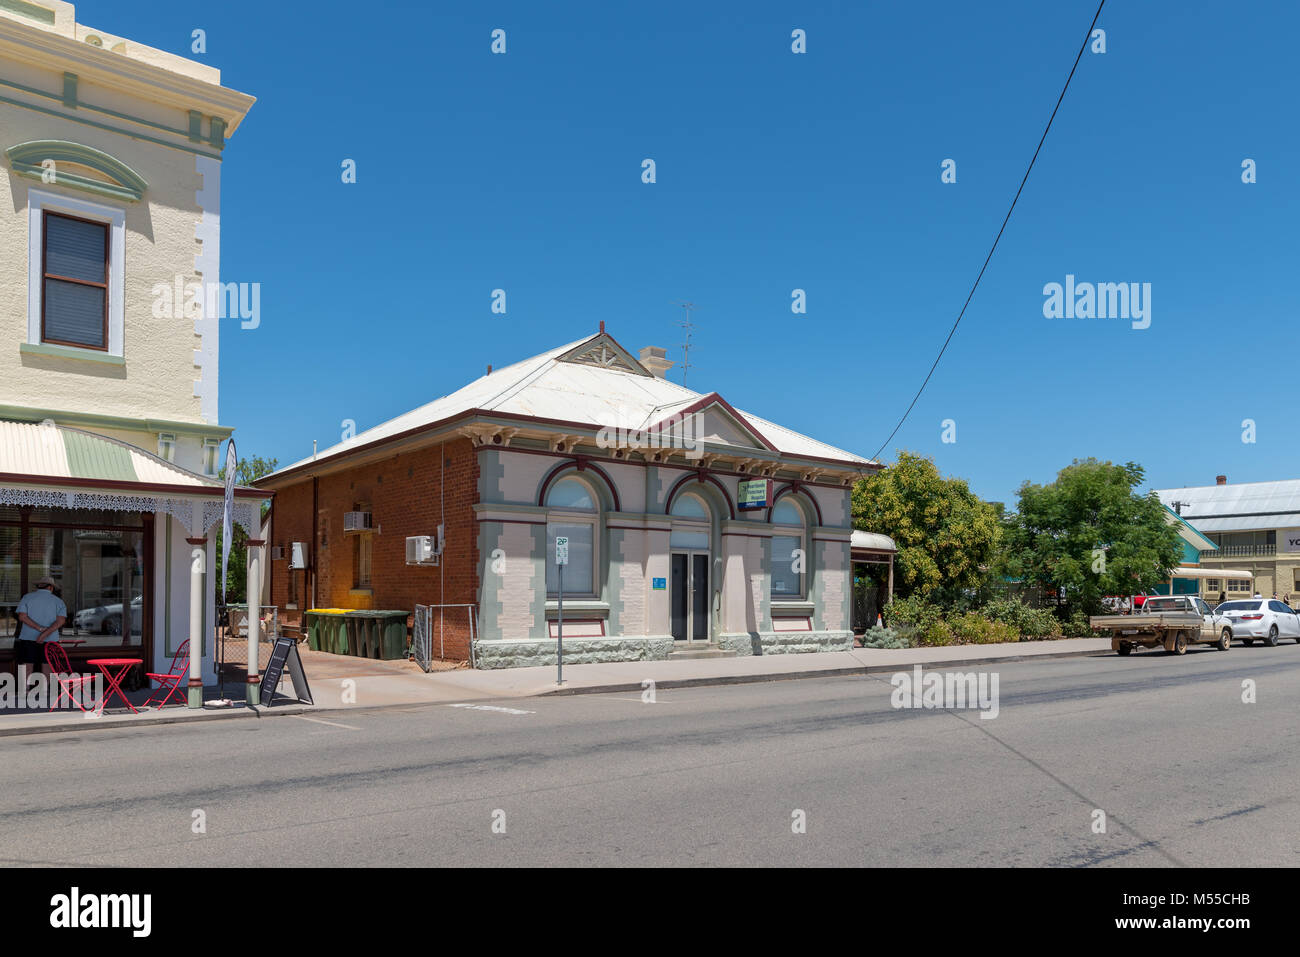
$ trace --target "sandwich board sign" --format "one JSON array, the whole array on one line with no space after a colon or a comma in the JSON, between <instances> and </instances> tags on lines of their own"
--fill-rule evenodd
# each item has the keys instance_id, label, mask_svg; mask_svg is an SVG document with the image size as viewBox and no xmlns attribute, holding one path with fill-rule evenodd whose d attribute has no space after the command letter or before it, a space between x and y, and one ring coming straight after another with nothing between
<instances>
[{"instance_id":1,"label":"sandwich board sign","mask_svg":"<svg viewBox=\"0 0 1300 957\"><path fill-rule=\"evenodd\" d=\"M295 639L287 636L281 636L275 641L268 664L261 678L259 700L261 706L270 707L276 695L276 689L287 665L294 688L294 691L299 703L314 704Z\"/></svg>"}]
</instances>

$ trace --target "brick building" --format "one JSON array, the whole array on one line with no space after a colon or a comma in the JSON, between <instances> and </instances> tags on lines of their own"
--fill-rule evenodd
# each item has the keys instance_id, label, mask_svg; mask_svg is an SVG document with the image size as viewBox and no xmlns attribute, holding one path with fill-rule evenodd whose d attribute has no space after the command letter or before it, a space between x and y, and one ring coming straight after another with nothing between
<instances>
[{"instance_id":1,"label":"brick building","mask_svg":"<svg viewBox=\"0 0 1300 957\"><path fill-rule=\"evenodd\" d=\"M733 408L717 393L700 394L667 380L665 351L648 347L635 358L603 331L487 375L464 388L266 477L258 485L276 493L269 533L272 548L270 601L291 621L309 607L411 609L417 604L440 606L433 622L433 654L489 667L553 663L562 573L566 661L661 659L673 654L750 654L849 648L852 581L850 490L855 480L878 465ZM408 537L429 536L437 562L408 563ZM561 573L554 557L557 536L569 541L569 561Z\"/></svg>"}]
</instances>

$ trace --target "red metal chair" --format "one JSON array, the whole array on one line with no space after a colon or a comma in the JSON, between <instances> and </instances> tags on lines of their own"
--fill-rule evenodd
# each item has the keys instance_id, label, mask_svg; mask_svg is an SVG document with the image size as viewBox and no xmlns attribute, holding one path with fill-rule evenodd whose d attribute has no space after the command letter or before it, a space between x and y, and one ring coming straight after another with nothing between
<instances>
[{"instance_id":1,"label":"red metal chair","mask_svg":"<svg viewBox=\"0 0 1300 957\"><path fill-rule=\"evenodd\" d=\"M182 680L188 680L189 658L189 642L187 638L178 648L173 658L168 672L164 674L146 673L147 678L158 683L159 687L144 703L145 707L149 707L164 689L168 692L158 700L157 707L161 709L175 695L179 695L182 685ZM178 696L177 703L182 705L186 703L183 698Z\"/></svg>"},{"instance_id":2,"label":"red metal chair","mask_svg":"<svg viewBox=\"0 0 1300 957\"><path fill-rule=\"evenodd\" d=\"M98 676L73 673L65 650L58 641L48 641L44 643L46 661L52 676L58 681L59 693L49 710L52 711L59 706L65 695L84 712L87 709L72 691L82 689L88 683L94 682Z\"/></svg>"}]
</instances>

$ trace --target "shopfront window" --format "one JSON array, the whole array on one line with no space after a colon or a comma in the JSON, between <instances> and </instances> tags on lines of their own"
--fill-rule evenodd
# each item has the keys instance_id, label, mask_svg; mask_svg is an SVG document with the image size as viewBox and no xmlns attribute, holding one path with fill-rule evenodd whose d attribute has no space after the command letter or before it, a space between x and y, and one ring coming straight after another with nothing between
<instances>
[{"instance_id":1,"label":"shopfront window","mask_svg":"<svg viewBox=\"0 0 1300 957\"><path fill-rule=\"evenodd\" d=\"M0 514L0 651L11 651L14 637L14 609L21 595L35 587L35 581L48 576L56 582L56 592L68 608L68 620L60 632L64 639L80 639L72 648L79 652L111 649L115 652L142 649L147 625L145 604L147 567L144 519L139 513L108 513L83 510L31 509L18 516Z\"/></svg>"}]
</instances>

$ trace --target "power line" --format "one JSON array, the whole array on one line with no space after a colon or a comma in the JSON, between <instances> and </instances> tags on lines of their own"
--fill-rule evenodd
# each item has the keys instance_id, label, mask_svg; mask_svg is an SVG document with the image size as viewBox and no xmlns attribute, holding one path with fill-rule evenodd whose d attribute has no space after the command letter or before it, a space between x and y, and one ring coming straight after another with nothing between
<instances>
[{"instance_id":1,"label":"power line","mask_svg":"<svg viewBox=\"0 0 1300 957\"><path fill-rule=\"evenodd\" d=\"M994 253L1036 161L1082 56L1087 46L1106 0L1101 0L1066 81L1008 211L960 312L927 375L899 422L886 440L871 458L877 461L882 451L887 447L904 423L929 382L956 331Z\"/></svg>"}]
</instances>

